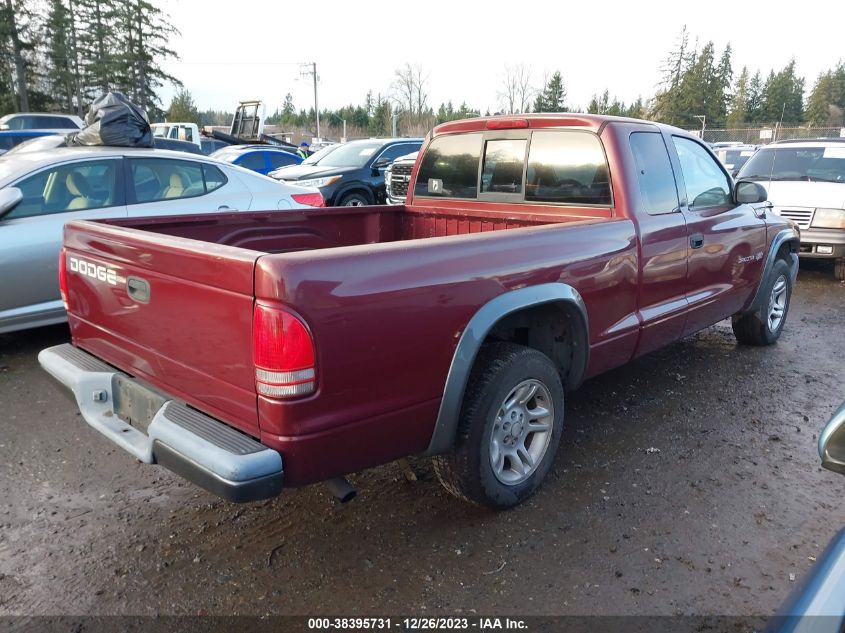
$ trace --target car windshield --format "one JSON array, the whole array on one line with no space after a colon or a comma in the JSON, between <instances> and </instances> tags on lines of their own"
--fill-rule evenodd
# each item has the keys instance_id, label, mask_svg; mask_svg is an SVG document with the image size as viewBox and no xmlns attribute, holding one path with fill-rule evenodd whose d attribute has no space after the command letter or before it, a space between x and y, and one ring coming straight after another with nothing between
<instances>
[{"instance_id":1,"label":"car windshield","mask_svg":"<svg viewBox=\"0 0 845 633\"><path fill-rule=\"evenodd\" d=\"M355 142L344 145L340 147L318 162L321 167L362 167L384 146L384 142Z\"/></svg>"},{"instance_id":2,"label":"car windshield","mask_svg":"<svg viewBox=\"0 0 845 633\"><path fill-rule=\"evenodd\" d=\"M751 157L743 166L738 175L739 179L783 181L808 181L845 182L845 145L838 147L794 147L762 148Z\"/></svg>"},{"instance_id":3,"label":"car windshield","mask_svg":"<svg viewBox=\"0 0 845 633\"><path fill-rule=\"evenodd\" d=\"M302 163L304 165L313 165L317 164L327 156L342 146L338 144L325 147L317 151L313 154L305 159Z\"/></svg>"}]
</instances>

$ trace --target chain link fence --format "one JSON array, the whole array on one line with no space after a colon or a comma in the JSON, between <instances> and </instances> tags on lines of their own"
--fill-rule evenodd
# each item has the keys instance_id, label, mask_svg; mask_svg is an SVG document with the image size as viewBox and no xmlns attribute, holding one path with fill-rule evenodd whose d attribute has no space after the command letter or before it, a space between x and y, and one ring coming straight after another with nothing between
<instances>
[{"instance_id":1,"label":"chain link fence","mask_svg":"<svg viewBox=\"0 0 845 633\"><path fill-rule=\"evenodd\" d=\"M767 144L776 140L820 138L833 138L845 137L845 127L810 127L806 126L796 127L788 127L774 126L776 127L729 129L704 129L703 140L709 143L724 142L738 142L756 145ZM691 130L691 132L701 135L701 130Z\"/></svg>"}]
</instances>

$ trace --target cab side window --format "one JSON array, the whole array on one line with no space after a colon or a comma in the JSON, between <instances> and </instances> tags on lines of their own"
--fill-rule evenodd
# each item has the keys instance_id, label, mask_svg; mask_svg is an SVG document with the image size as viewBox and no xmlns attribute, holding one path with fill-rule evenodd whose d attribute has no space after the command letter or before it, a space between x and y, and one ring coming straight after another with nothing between
<instances>
[{"instance_id":1,"label":"cab side window","mask_svg":"<svg viewBox=\"0 0 845 633\"><path fill-rule=\"evenodd\" d=\"M28 177L14 185L23 192L23 200L4 218L12 219L110 207L122 203L117 185L118 161L114 159L79 162L56 166Z\"/></svg>"},{"instance_id":2,"label":"cab side window","mask_svg":"<svg viewBox=\"0 0 845 633\"><path fill-rule=\"evenodd\" d=\"M681 137L673 137L673 142L677 151L687 195L687 204L692 210L730 205L732 201L729 180L715 159L700 145L694 141Z\"/></svg>"}]
</instances>

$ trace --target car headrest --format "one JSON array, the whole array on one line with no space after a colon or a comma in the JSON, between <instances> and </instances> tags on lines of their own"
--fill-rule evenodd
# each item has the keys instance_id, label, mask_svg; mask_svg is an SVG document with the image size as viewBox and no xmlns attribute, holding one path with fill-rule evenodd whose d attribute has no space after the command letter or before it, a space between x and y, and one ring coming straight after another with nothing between
<instances>
[{"instance_id":1,"label":"car headrest","mask_svg":"<svg viewBox=\"0 0 845 633\"><path fill-rule=\"evenodd\" d=\"M170 176L169 182L170 187L175 188L184 189L187 183L185 177L181 173L177 172L173 172Z\"/></svg>"},{"instance_id":2,"label":"car headrest","mask_svg":"<svg viewBox=\"0 0 845 633\"><path fill-rule=\"evenodd\" d=\"M66 186L71 195L78 197L90 197L91 191L89 184L82 174L75 172L69 172L66 177Z\"/></svg>"}]
</instances>

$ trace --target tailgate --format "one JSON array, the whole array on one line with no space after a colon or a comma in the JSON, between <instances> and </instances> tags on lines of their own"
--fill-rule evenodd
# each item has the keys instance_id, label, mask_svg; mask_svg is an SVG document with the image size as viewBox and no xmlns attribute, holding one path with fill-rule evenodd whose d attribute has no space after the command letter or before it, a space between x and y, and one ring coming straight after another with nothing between
<instances>
[{"instance_id":1,"label":"tailgate","mask_svg":"<svg viewBox=\"0 0 845 633\"><path fill-rule=\"evenodd\" d=\"M262 252L94 222L70 222L65 226L64 253L68 291L68 315L74 344L120 369L185 402L250 434L258 436L252 345L253 276L255 262Z\"/></svg>"}]
</instances>

